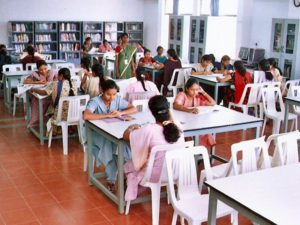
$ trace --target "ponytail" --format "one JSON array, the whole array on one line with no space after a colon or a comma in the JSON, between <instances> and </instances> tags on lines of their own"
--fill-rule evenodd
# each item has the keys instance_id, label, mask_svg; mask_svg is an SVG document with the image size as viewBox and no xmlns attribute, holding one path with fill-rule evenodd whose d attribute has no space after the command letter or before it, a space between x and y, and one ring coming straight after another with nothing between
<instances>
[{"instance_id":1,"label":"ponytail","mask_svg":"<svg viewBox=\"0 0 300 225\"><path fill-rule=\"evenodd\" d=\"M163 126L163 132L165 139L168 143L176 143L180 136L180 131L178 127L172 122L170 120L169 105L167 100L165 96L158 95L151 98L148 103L150 111L151 111L157 122L161 123Z\"/></svg>"},{"instance_id":2,"label":"ponytail","mask_svg":"<svg viewBox=\"0 0 300 225\"><path fill-rule=\"evenodd\" d=\"M67 68L63 68L59 70L58 73L59 75L63 75L64 79L69 81L70 90L69 91L69 96L73 96L75 95L73 89L71 79L71 74L69 69Z\"/></svg>"},{"instance_id":3,"label":"ponytail","mask_svg":"<svg viewBox=\"0 0 300 225\"><path fill-rule=\"evenodd\" d=\"M235 61L234 66L235 70L239 73L244 77L246 74L246 68L244 66L242 61Z\"/></svg>"},{"instance_id":4,"label":"ponytail","mask_svg":"<svg viewBox=\"0 0 300 225\"><path fill-rule=\"evenodd\" d=\"M98 78L99 76L99 90L103 90L103 85L105 80L104 79L104 74L102 65L98 64L94 64L92 67L92 71L94 75L95 74Z\"/></svg>"},{"instance_id":5,"label":"ponytail","mask_svg":"<svg viewBox=\"0 0 300 225\"><path fill-rule=\"evenodd\" d=\"M34 48L32 46L28 46L27 49L28 55L31 55L32 57L32 61L34 64L34 58L35 60L34 53Z\"/></svg>"},{"instance_id":6,"label":"ponytail","mask_svg":"<svg viewBox=\"0 0 300 225\"><path fill-rule=\"evenodd\" d=\"M136 70L136 77L138 81L140 81L145 92L147 92L147 90L145 86L144 77L143 79L143 74L145 71L142 67L138 67Z\"/></svg>"}]
</instances>

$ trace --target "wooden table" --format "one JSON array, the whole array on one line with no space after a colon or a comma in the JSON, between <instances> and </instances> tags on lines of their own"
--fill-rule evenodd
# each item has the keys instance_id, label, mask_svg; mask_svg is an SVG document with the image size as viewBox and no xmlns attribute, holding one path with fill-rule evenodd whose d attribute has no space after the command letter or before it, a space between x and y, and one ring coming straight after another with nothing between
<instances>
[{"instance_id":1,"label":"wooden table","mask_svg":"<svg viewBox=\"0 0 300 225\"><path fill-rule=\"evenodd\" d=\"M287 131L288 125L288 118L290 105L299 106L300 106L300 99L299 97L291 96L289 97L285 97L285 108L284 125L284 133L288 132Z\"/></svg>"},{"instance_id":2,"label":"wooden table","mask_svg":"<svg viewBox=\"0 0 300 225\"><path fill-rule=\"evenodd\" d=\"M255 222L259 224L278 224L285 225L300 224L300 219L300 163L296 164L262 170L245 174L208 181L204 183L210 188L209 204L208 225L216 225L216 215L217 199L232 207Z\"/></svg>"},{"instance_id":3,"label":"wooden table","mask_svg":"<svg viewBox=\"0 0 300 225\"><path fill-rule=\"evenodd\" d=\"M199 143L198 135L217 133L252 128L256 128L255 137L258 137L260 128L262 124L262 120L248 115L219 106L203 106L198 108L201 110L200 114L192 114L175 110L171 110L175 120L180 122L181 125L184 132L184 136L187 137L195 136L196 143ZM150 112L140 112L132 115L135 119L131 121L123 122L124 121L109 123L109 124L102 120L86 121L88 152L88 170L89 184L94 185L98 188L117 204L120 213L124 213L124 207L125 203L124 198L124 174L123 169L124 161L124 157L118 157L118 192L116 196L108 190L105 185L100 182L98 178L107 176L103 173L94 173L93 157L92 150L92 131L96 132L114 143L118 146L118 155L123 156L123 151L125 143L123 140L123 134L127 127L132 124L142 124L154 122L154 118ZM138 199L130 203L136 203L142 201ZM214 151L211 156L217 158Z\"/></svg>"}]
</instances>

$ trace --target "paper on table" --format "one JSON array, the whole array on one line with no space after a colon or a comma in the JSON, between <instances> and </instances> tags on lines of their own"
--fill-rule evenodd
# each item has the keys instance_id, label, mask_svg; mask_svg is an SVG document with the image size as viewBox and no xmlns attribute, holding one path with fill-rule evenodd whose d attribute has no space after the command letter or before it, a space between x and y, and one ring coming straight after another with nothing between
<instances>
[{"instance_id":1,"label":"paper on table","mask_svg":"<svg viewBox=\"0 0 300 225\"><path fill-rule=\"evenodd\" d=\"M89 51L89 54L93 54L97 52L96 51L99 49L94 47Z\"/></svg>"},{"instance_id":2,"label":"paper on table","mask_svg":"<svg viewBox=\"0 0 300 225\"><path fill-rule=\"evenodd\" d=\"M122 116L113 118L109 118L103 119L104 122L109 123L124 121L130 121L135 119L134 117L127 115Z\"/></svg>"}]
</instances>

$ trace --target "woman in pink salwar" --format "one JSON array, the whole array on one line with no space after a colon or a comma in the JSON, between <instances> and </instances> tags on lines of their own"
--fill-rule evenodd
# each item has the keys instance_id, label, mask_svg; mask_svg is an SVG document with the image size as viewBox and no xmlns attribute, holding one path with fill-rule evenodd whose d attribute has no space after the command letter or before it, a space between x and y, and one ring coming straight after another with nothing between
<instances>
[{"instance_id":1,"label":"woman in pink salwar","mask_svg":"<svg viewBox=\"0 0 300 225\"><path fill-rule=\"evenodd\" d=\"M158 95L153 97L149 100L149 108L153 115L157 123L147 124L141 127L140 125L131 125L124 133L123 139L130 143L130 147L132 155L132 159L126 162L124 166L124 172L127 177L127 189L125 195L125 201L133 201L143 189L139 185L144 175L148 158L151 150L154 146L161 145L171 144L180 142L184 142L182 133L176 125L172 121L169 111L169 105L167 99L163 96ZM164 152L160 152L156 154L152 172L151 180L155 180L159 179L164 159Z\"/></svg>"},{"instance_id":2,"label":"woman in pink salwar","mask_svg":"<svg viewBox=\"0 0 300 225\"><path fill-rule=\"evenodd\" d=\"M213 106L216 104L213 98L206 93L199 85L197 80L192 78L190 78L187 82L185 86L185 92L180 92L176 97L174 101L174 109L182 111L196 114L200 112L200 110L195 107L202 106ZM208 150L216 144L214 137L210 134L206 134L208 135L203 135L199 136L199 145L204 145ZM188 138L185 140L189 140Z\"/></svg>"},{"instance_id":3,"label":"woman in pink salwar","mask_svg":"<svg viewBox=\"0 0 300 225\"><path fill-rule=\"evenodd\" d=\"M24 82L24 84L46 84L49 82L55 81L59 78L58 77L57 73L51 70L48 70L48 68L47 63L43 60L41 60L37 62L37 67L38 71L32 73ZM38 100L36 97L30 96L31 117L30 123L28 124L27 128L38 126L39 122L39 109ZM44 99L43 102L43 116L46 112L48 107L51 103L51 99Z\"/></svg>"}]
</instances>

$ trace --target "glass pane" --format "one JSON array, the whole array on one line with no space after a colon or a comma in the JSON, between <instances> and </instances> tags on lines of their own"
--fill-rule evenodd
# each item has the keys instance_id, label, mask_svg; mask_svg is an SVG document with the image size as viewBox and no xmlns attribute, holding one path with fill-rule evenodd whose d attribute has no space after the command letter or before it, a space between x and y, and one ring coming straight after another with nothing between
<instances>
[{"instance_id":1,"label":"glass pane","mask_svg":"<svg viewBox=\"0 0 300 225\"><path fill-rule=\"evenodd\" d=\"M177 40L180 41L181 39L181 33L182 27L182 23L181 19L178 19L177 22Z\"/></svg>"},{"instance_id":2,"label":"glass pane","mask_svg":"<svg viewBox=\"0 0 300 225\"><path fill-rule=\"evenodd\" d=\"M192 20L191 27L191 42L195 42L196 40L196 20Z\"/></svg>"},{"instance_id":3,"label":"glass pane","mask_svg":"<svg viewBox=\"0 0 300 225\"><path fill-rule=\"evenodd\" d=\"M174 49L174 45L172 44L170 44L170 49Z\"/></svg>"},{"instance_id":4,"label":"glass pane","mask_svg":"<svg viewBox=\"0 0 300 225\"><path fill-rule=\"evenodd\" d=\"M284 67L283 76L288 77L286 78L290 78L292 70L292 60L287 60L287 58L284 62Z\"/></svg>"},{"instance_id":5,"label":"glass pane","mask_svg":"<svg viewBox=\"0 0 300 225\"><path fill-rule=\"evenodd\" d=\"M201 60L201 59L203 55L203 49L202 48L198 48L198 61L200 64Z\"/></svg>"},{"instance_id":6,"label":"glass pane","mask_svg":"<svg viewBox=\"0 0 300 225\"><path fill-rule=\"evenodd\" d=\"M192 47L190 49L190 63L194 63L194 62L195 56L194 58L195 54L195 49L196 48Z\"/></svg>"},{"instance_id":7,"label":"glass pane","mask_svg":"<svg viewBox=\"0 0 300 225\"><path fill-rule=\"evenodd\" d=\"M295 37L296 33L296 25L294 24L288 24L287 28L287 32L286 47L286 53L291 54L295 53L294 52Z\"/></svg>"},{"instance_id":8,"label":"glass pane","mask_svg":"<svg viewBox=\"0 0 300 225\"><path fill-rule=\"evenodd\" d=\"M281 48L282 32L282 24L280 23L276 23L275 26L274 35L273 50L275 52L280 52Z\"/></svg>"},{"instance_id":9,"label":"glass pane","mask_svg":"<svg viewBox=\"0 0 300 225\"><path fill-rule=\"evenodd\" d=\"M170 39L173 40L174 40L174 30L175 28L174 19L171 19L170 22Z\"/></svg>"},{"instance_id":10,"label":"glass pane","mask_svg":"<svg viewBox=\"0 0 300 225\"><path fill-rule=\"evenodd\" d=\"M199 43L204 43L204 30L205 26L204 28L205 24L205 21L201 20L200 22L199 37Z\"/></svg>"},{"instance_id":11,"label":"glass pane","mask_svg":"<svg viewBox=\"0 0 300 225\"><path fill-rule=\"evenodd\" d=\"M176 45L176 51L178 56L180 57L181 53L181 46L180 45Z\"/></svg>"}]
</instances>

